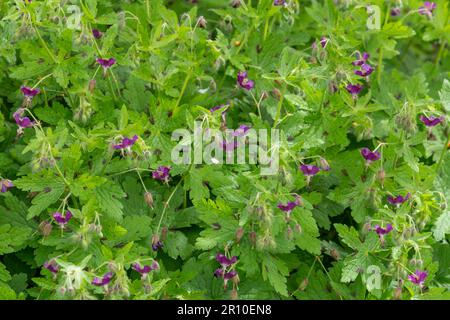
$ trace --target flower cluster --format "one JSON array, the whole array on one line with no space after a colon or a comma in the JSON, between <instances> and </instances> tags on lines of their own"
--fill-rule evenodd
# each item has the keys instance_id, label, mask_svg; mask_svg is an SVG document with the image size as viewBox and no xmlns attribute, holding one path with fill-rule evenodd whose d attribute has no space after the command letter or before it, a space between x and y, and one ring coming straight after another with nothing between
<instances>
[{"instance_id":1,"label":"flower cluster","mask_svg":"<svg viewBox=\"0 0 450 320\"><path fill-rule=\"evenodd\" d=\"M222 278L224 281L224 289L228 288L227 287L228 280L232 280L234 285L238 285L239 279L238 274L234 267L237 262L237 256L234 256L230 258L226 257L227 256L221 253L220 253L216 255L216 257L217 262L221 265L221 268L216 269L214 273L214 276L218 278Z\"/></svg>"}]
</instances>

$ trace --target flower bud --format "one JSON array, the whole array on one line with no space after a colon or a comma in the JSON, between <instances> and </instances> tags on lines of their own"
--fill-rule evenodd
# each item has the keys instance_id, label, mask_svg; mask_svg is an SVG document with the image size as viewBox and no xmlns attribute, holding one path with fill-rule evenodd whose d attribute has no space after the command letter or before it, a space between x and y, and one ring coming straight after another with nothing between
<instances>
[{"instance_id":1,"label":"flower bud","mask_svg":"<svg viewBox=\"0 0 450 320\"><path fill-rule=\"evenodd\" d=\"M395 300L401 300L402 294L402 289L401 287L397 287L394 289L393 298Z\"/></svg>"},{"instance_id":2,"label":"flower bud","mask_svg":"<svg viewBox=\"0 0 450 320\"><path fill-rule=\"evenodd\" d=\"M336 260L340 260L341 257L339 252L335 249L333 249L330 251L330 255Z\"/></svg>"},{"instance_id":3,"label":"flower bud","mask_svg":"<svg viewBox=\"0 0 450 320\"><path fill-rule=\"evenodd\" d=\"M301 225L297 223L295 227L295 231L299 233L302 233L302 229Z\"/></svg>"},{"instance_id":4,"label":"flower bud","mask_svg":"<svg viewBox=\"0 0 450 320\"><path fill-rule=\"evenodd\" d=\"M231 301L232 300L238 300L238 291L234 288L233 288L230 294Z\"/></svg>"},{"instance_id":5,"label":"flower bud","mask_svg":"<svg viewBox=\"0 0 450 320\"><path fill-rule=\"evenodd\" d=\"M233 8L237 8L241 6L241 0L232 0L231 5Z\"/></svg>"},{"instance_id":6,"label":"flower bud","mask_svg":"<svg viewBox=\"0 0 450 320\"><path fill-rule=\"evenodd\" d=\"M384 170L385 169L380 169L378 172L377 177L381 184L382 185L384 185L385 178L386 174Z\"/></svg>"},{"instance_id":7,"label":"flower bud","mask_svg":"<svg viewBox=\"0 0 450 320\"><path fill-rule=\"evenodd\" d=\"M168 228L166 226L162 228L161 231L161 240L164 241L166 240L168 232Z\"/></svg>"},{"instance_id":8,"label":"flower bud","mask_svg":"<svg viewBox=\"0 0 450 320\"><path fill-rule=\"evenodd\" d=\"M275 88L272 90L272 93L275 97L276 99L280 99L282 95L279 89Z\"/></svg>"},{"instance_id":9,"label":"flower bud","mask_svg":"<svg viewBox=\"0 0 450 320\"><path fill-rule=\"evenodd\" d=\"M292 240L293 238L293 231L291 227L289 225L287 228L286 234L287 232L287 238L288 240Z\"/></svg>"},{"instance_id":10,"label":"flower bud","mask_svg":"<svg viewBox=\"0 0 450 320\"><path fill-rule=\"evenodd\" d=\"M328 171L330 170L330 166L326 159L322 158L321 156L319 161L321 167L323 171Z\"/></svg>"},{"instance_id":11,"label":"flower bud","mask_svg":"<svg viewBox=\"0 0 450 320\"><path fill-rule=\"evenodd\" d=\"M241 240L244 234L244 229L243 227L239 227L237 230L235 235L236 243L240 243Z\"/></svg>"},{"instance_id":12,"label":"flower bud","mask_svg":"<svg viewBox=\"0 0 450 320\"><path fill-rule=\"evenodd\" d=\"M92 94L94 92L96 85L96 81L97 80L93 79L89 81L89 90Z\"/></svg>"},{"instance_id":13,"label":"flower bud","mask_svg":"<svg viewBox=\"0 0 450 320\"><path fill-rule=\"evenodd\" d=\"M207 24L207 23L206 19L202 16L200 16L197 21L198 26L201 28L206 28Z\"/></svg>"},{"instance_id":14,"label":"flower bud","mask_svg":"<svg viewBox=\"0 0 450 320\"><path fill-rule=\"evenodd\" d=\"M308 286L309 282L308 278L305 278L301 283L299 287L299 290L302 291L306 290L307 286Z\"/></svg>"},{"instance_id":15,"label":"flower bud","mask_svg":"<svg viewBox=\"0 0 450 320\"><path fill-rule=\"evenodd\" d=\"M257 245L256 244L256 242L257 236L255 231L251 231L249 235L250 241L253 246Z\"/></svg>"},{"instance_id":16,"label":"flower bud","mask_svg":"<svg viewBox=\"0 0 450 320\"><path fill-rule=\"evenodd\" d=\"M47 221L43 221L39 226L39 230L44 237L49 236L52 230L52 228L53 228L51 223Z\"/></svg>"},{"instance_id":17,"label":"flower bud","mask_svg":"<svg viewBox=\"0 0 450 320\"><path fill-rule=\"evenodd\" d=\"M154 202L153 197L151 192L145 192L144 197L145 202L148 206L149 207L153 209L153 204Z\"/></svg>"}]
</instances>

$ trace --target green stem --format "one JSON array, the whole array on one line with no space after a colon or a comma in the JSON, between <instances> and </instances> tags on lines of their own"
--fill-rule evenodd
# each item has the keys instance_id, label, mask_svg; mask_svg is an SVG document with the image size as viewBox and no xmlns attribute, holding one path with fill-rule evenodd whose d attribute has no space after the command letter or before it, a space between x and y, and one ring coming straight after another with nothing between
<instances>
[{"instance_id":1,"label":"green stem","mask_svg":"<svg viewBox=\"0 0 450 320\"><path fill-rule=\"evenodd\" d=\"M282 93L278 103L276 115L275 120L273 126L274 130L277 127L278 123L281 113L282 106L284 98L284 94Z\"/></svg>"},{"instance_id":2,"label":"green stem","mask_svg":"<svg viewBox=\"0 0 450 320\"><path fill-rule=\"evenodd\" d=\"M446 41L442 39L441 40L441 44L439 49L438 54L435 61L435 67L438 67L439 64L445 47L446 43Z\"/></svg>"},{"instance_id":3,"label":"green stem","mask_svg":"<svg viewBox=\"0 0 450 320\"><path fill-rule=\"evenodd\" d=\"M437 163L436 170L436 174L438 174L446 155L448 147L447 147L450 142L450 134L447 138L447 141L445 143L439 159Z\"/></svg>"},{"instance_id":4,"label":"green stem","mask_svg":"<svg viewBox=\"0 0 450 320\"><path fill-rule=\"evenodd\" d=\"M186 89L192 73L188 72L184 81L182 89L180 93L180 95L178 99L174 108L175 110L179 105Z\"/></svg>"}]
</instances>

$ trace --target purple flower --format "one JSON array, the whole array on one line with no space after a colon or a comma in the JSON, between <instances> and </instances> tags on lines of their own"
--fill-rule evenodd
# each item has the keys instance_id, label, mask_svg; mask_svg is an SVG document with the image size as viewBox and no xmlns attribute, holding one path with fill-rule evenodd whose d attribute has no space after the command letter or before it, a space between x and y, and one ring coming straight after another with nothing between
<instances>
[{"instance_id":1,"label":"purple flower","mask_svg":"<svg viewBox=\"0 0 450 320\"><path fill-rule=\"evenodd\" d=\"M378 151L373 151L373 153L370 149L366 148L362 148L360 151L361 154L367 162L368 163L375 161L380 159L381 155Z\"/></svg>"},{"instance_id":2,"label":"purple flower","mask_svg":"<svg viewBox=\"0 0 450 320\"><path fill-rule=\"evenodd\" d=\"M159 240L154 243L152 243L152 249L153 251L157 251L161 248L164 247L163 242L160 240Z\"/></svg>"},{"instance_id":3,"label":"purple flower","mask_svg":"<svg viewBox=\"0 0 450 320\"><path fill-rule=\"evenodd\" d=\"M393 230L392 224L387 224L386 228L383 228L378 225L375 226L373 230L381 237L387 234Z\"/></svg>"},{"instance_id":4,"label":"purple flower","mask_svg":"<svg viewBox=\"0 0 450 320\"><path fill-rule=\"evenodd\" d=\"M151 271L159 269L159 264L155 261L150 265L146 265L142 266L138 263L134 263L132 267L133 267L133 269L142 275L145 275L151 272Z\"/></svg>"},{"instance_id":5,"label":"purple flower","mask_svg":"<svg viewBox=\"0 0 450 320\"><path fill-rule=\"evenodd\" d=\"M320 43L323 49L324 48L325 48L329 40L329 39L323 36L322 35L320 42Z\"/></svg>"},{"instance_id":6,"label":"purple flower","mask_svg":"<svg viewBox=\"0 0 450 320\"><path fill-rule=\"evenodd\" d=\"M137 134L136 136L135 134L131 139L126 137L123 138L121 143L114 145L113 146L114 149L124 149L129 148L134 145L138 138Z\"/></svg>"},{"instance_id":7,"label":"purple flower","mask_svg":"<svg viewBox=\"0 0 450 320\"><path fill-rule=\"evenodd\" d=\"M356 84L355 85L351 84L349 84L346 86L346 90L351 94L352 94L353 98L357 98L355 97L360 93L364 86Z\"/></svg>"},{"instance_id":8,"label":"purple flower","mask_svg":"<svg viewBox=\"0 0 450 320\"><path fill-rule=\"evenodd\" d=\"M430 116L429 118L424 115L422 115L421 114L420 119L427 127L432 127L437 125L444 121L444 117L441 116L441 117Z\"/></svg>"},{"instance_id":9,"label":"purple flower","mask_svg":"<svg viewBox=\"0 0 450 320\"><path fill-rule=\"evenodd\" d=\"M317 174L320 170L320 168L316 166L312 165L306 165L302 164L300 167L300 169L303 173L304 175L309 176L313 176Z\"/></svg>"},{"instance_id":10,"label":"purple flower","mask_svg":"<svg viewBox=\"0 0 450 320\"><path fill-rule=\"evenodd\" d=\"M51 262L45 262L43 266L45 268L50 271L50 272L54 274L58 273L59 269L59 267L57 263L53 260L49 261Z\"/></svg>"},{"instance_id":11,"label":"purple flower","mask_svg":"<svg viewBox=\"0 0 450 320\"><path fill-rule=\"evenodd\" d=\"M253 80L248 79L247 74L249 74L245 71L242 71L238 73L237 77L237 81L239 85L243 88L247 90L249 90L253 89L255 85Z\"/></svg>"},{"instance_id":12,"label":"purple flower","mask_svg":"<svg viewBox=\"0 0 450 320\"><path fill-rule=\"evenodd\" d=\"M374 70L374 69L371 65L367 63L367 61L370 57L368 53L364 52L361 57L360 53L357 53L357 60L356 60L351 63L355 66L359 66L361 70L356 70L353 72L357 75L364 77L369 76Z\"/></svg>"},{"instance_id":13,"label":"purple flower","mask_svg":"<svg viewBox=\"0 0 450 320\"><path fill-rule=\"evenodd\" d=\"M21 90L24 96L28 98L32 98L41 92L40 91L38 88L36 88L35 89L25 86L21 86L20 90Z\"/></svg>"},{"instance_id":14,"label":"purple flower","mask_svg":"<svg viewBox=\"0 0 450 320\"><path fill-rule=\"evenodd\" d=\"M220 253L216 255L216 259L222 266L224 268L228 267L236 263L237 261L237 256L234 256L231 258L230 259L228 258L223 254Z\"/></svg>"},{"instance_id":15,"label":"purple flower","mask_svg":"<svg viewBox=\"0 0 450 320\"><path fill-rule=\"evenodd\" d=\"M171 167L167 166L159 166L154 172L153 170L152 176L154 179L162 181L167 181L169 177L169 172L170 174Z\"/></svg>"},{"instance_id":16,"label":"purple flower","mask_svg":"<svg viewBox=\"0 0 450 320\"><path fill-rule=\"evenodd\" d=\"M6 193L10 188L14 187L14 185L11 180L6 179L2 179L1 181L0 179L0 185L1 187L0 192L2 193Z\"/></svg>"},{"instance_id":17,"label":"purple flower","mask_svg":"<svg viewBox=\"0 0 450 320\"><path fill-rule=\"evenodd\" d=\"M389 196L387 199L388 202L393 205L399 206L405 202L409 199L411 194L409 193L404 197L400 195L396 197Z\"/></svg>"},{"instance_id":18,"label":"purple flower","mask_svg":"<svg viewBox=\"0 0 450 320\"><path fill-rule=\"evenodd\" d=\"M215 270L214 275L215 277L219 278L223 278L224 276L224 270L221 268L219 268Z\"/></svg>"},{"instance_id":19,"label":"purple flower","mask_svg":"<svg viewBox=\"0 0 450 320\"><path fill-rule=\"evenodd\" d=\"M417 285L418 285L422 286L426 279L428 275L428 272L426 271L416 270L415 273L408 276L408 280Z\"/></svg>"},{"instance_id":20,"label":"purple flower","mask_svg":"<svg viewBox=\"0 0 450 320\"><path fill-rule=\"evenodd\" d=\"M92 33L95 39L100 39L103 35L103 33L97 29L92 29Z\"/></svg>"},{"instance_id":21,"label":"purple flower","mask_svg":"<svg viewBox=\"0 0 450 320\"><path fill-rule=\"evenodd\" d=\"M214 106L214 107L210 109L211 114L212 113L226 106L225 104L220 104L222 105Z\"/></svg>"},{"instance_id":22,"label":"purple flower","mask_svg":"<svg viewBox=\"0 0 450 320\"><path fill-rule=\"evenodd\" d=\"M19 108L13 115L17 125L21 128L28 128L33 126L35 124L27 117L22 117L24 110L23 108Z\"/></svg>"},{"instance_id":23,"label":"purple flower","mask_svg":"<svg viewBox=\"0 0 450 320\"><path fill-rule=\"evenodd\" d=\"M396 7L392 8L390 12L391 16L397 16L401 14L401 8L399 7Z\"/></svg>"},{"instance_id":24,"label":"purple flower","mask_svg":"<svg viewBox=\"0 0 450 320\"><path fill-rule=\"evenodd\" d=\"M112 58L108 59L98 58L95 60L105 69L109 68L110 67L116 63L116 59Z\"/></svg>"},{"instance_id":25,"label":"purple flower","mask_svg":"<svg viewBox=\"0 0 450 320\"><path fill-rule=\"evenodd\" d=\"M427 1L426 0L423 4L423 6L419 7L419 11L418 9L419 14L423 15L427 15L430 19L432 16L433 12L436 7L436 3Z\"/></svg>"},{"instance_id":26,"label":"purple flower","mask_svg":"<svg viewBox=\"0 0 450 320\"><path fill-rule=\"evenodd\" d=\"M239 128L234 131L232 135L235 137L240 137L245 136L250 128L249 126L245 125L240 125Z\"/></svg>"},{"instance_id":27,"label":"purple flower","mask_svg":"<svg viewBox=\"0 0 450 320\"><path fill-rule=\"evenodd\" d=\"M102 278L96 277L92 280L92 284L96 286L104 286L109 284L112 279L113 275L113 273L111 272L107 272Z\"/></svg>"},{"instance_id":28,"label":"purple flower","mask_svg":"<svg viewBox=\"0 0 450 320\"><path fill-rule=\"evenodd\" d=\"M284 204L280 203L276 206L280 209L285 212L289 213L296 207L301 205L300 197L298 196L297 195L295 201L291 201L284 205Z\"/></svg>"},{"instance_id":29,"label":"purple flower","mask_svg":"<svg viewBox=\"0 0 450 320\"><path fill-rule=\"evenodd\" d=\"M53 215L53 217L58 224L62 227L69 222L72 216L72 214L68 209L64 217L60 212L55 212Z\"/></svg>"},{"instance_id":30,"label":"purple flower","mask_svg":"<svg viewBox=\"0 0 450 320\"><path fill-rule=\"evenodd\" d=\"M286 5L286 0L274 0L273 5L276 6L282 6Z\"/></svg>"},{"instance_id":31,"label":"purple flower","mask_svg":"<svg viewBox=\"0 0 450 320\"><path fill-rule=\"evenodd\" d=\"M229 280L233 278L237 275L237 271L233 270L231 270L231 271L224 274L223 277L225 280L225 281Z\"/></svg>"}]
</instances>

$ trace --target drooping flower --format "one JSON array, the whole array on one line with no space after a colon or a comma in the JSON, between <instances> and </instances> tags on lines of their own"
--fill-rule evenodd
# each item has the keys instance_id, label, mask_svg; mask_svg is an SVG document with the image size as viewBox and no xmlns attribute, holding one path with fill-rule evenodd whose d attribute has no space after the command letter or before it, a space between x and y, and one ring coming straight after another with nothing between
<instances>
[{"instance_id":1,"label":"drooping flower","mask_svg":"<svg viewBox=\"0 0 450 320\"><path fill-rule=\"evenodd\" d=\"M114 58L105 59L101 58L97 58L96 60L98 64L100 64L105 70L110 67L112 66L116 63L116 59Z\"/></svg>"},{"instance_id":2,"label":"drooping flower","mask_svg":"<svg viewBox=\"0 0 450 320\"><path fill-rule=\"evenodd\" d=\"M159 269L159 265L156 261L152 261L154 262L150 265L144 265L142 266L138 263L134 263L132 267L134 267L132 268L143 276L145 276L152 271L155 270Z\"/></svg>"},{"instance_id":3,"label":"drooping flower","mask_svg":"<svg viewBox=\"0 0 450 320\"><path fill-rule=\"evenodd\" d=\"M422 287L428 275L428 272L426 271L416 270L414 273L408 276L408 280L409 280L413 283Z\"/></svg>"},{"instance_id":4,"label":"drooping flower","mask_svg":"<svg viewBox=\"0 0 450 320\"><path fill-rule=\"evenodd\" d=\"M285 6L286 4L286 0L274 0L273 5L276 6Z\"/></svg>"},{"instance_id":5,"label":"drooping flower","mask_svg":"<svg viewBox=\"0 0 450 320\"><path fill-rule=\"evenodd\" d=\"M323 49L324 48L325 48L328 43L329 39L324 36L322 36L320 42L320 43Z\"/></svg>"},{"instance_id":6,"label":"drooping flower","mask_svg":"<svg viewBox=\"0 0 450 320\"><path fill-rule=\"evenodd\" d=\"M302 164L300 167L300 169L306 177L307 176L313 176L317 174L320 170L320 168L316 166L312 165L306 165Z\"/></svg>"},{"instance_id":7,"label":"drooping flower","mask_svg":"<svg viewBox=\"0 0 450 320\"><path fill-rule=\"evenodd\" d=\"M364 77L369 76L374 70L374 68L369 64L367 62L370 56L368 53L364 52L361 57L359 51L357 54L357 60L356 60L351 63L355 66L359 66L361 70L356 70L353 72L357 75Z\"/></svg>"},{"instance_id":8,"label":"drooping flower","mask_svg":"<svg viewBox=\"0 0 450 320\"><path fill-rule=\"evenodd\" d=\"M296 196L296 197L295 201L290 201L285 204L279 203L277 206L279 209L289 214L294 208L301 205L301 200L299 196Z\"/></svg>"},{"instance_id":9,"label":"drooping flower","mask_svg":"<svg viewBox=\"0 0 450 320\"><path fill-rule=\"evenodd\" d=\"M419 11L418 9L419 14L428 16L430 18L432 17L434 9L436 8L436 3L427 1L426 0L423 4L423 6L419 7Z\"/></svg>"},{"instance_id":10,"label":"drooping flower","mask_svg":"<svg viewBox=\"0 0 450 320\"><path fill-rule=\"evenodd\" d=\"M20 89L24 96L31 99L36 96L36 95L40 93L40 89L36 88L32 88L25 86L21 86L21 88Z\"/></svg>"},{"instance_id":11,"label":"drooping flower","mask_svg":"<svg viewBox=\"0 0 450 320\"><path fill-rule=\"evenodd\" d=\"M163 242L160 240L156 241L158 242L152 243L152 250L154 251L158 251L159 249L164 247Z\"/></svg>"},{"instance_id":12,"label":"drooping flower","mask_svg":"<svg viewBox=\"0 0 450 320\"><path fill-rule=\"evenodd\" d=\"M245 125L240 125L239 128L234 131L232 135L235 137L240 137L245 136L250 128L249 126Z\"/></svg>"},{"instance_id":13,"label":"drooping flower","mask_svg":"<svg viewBox=\"0 0 450 320\"><path fill-rule=\"evenodd\" d=\"M429 127L433 127L439 124L444 121L444 117L437 117L433 116L427 117L425 115L421 115L420 118L420 119L425 125L425 126Z\"/></svg>"},{"instance_id":14,"label":"drooping flower","mask_svg":"<svg viewBox=\"0 0 450 320\"><path fill-rule=\"evenodd\" d=\"M401 195L400 195L396 197L389 196L387 199L388 202L393 205L399 206L405 202L410 198L411 194L410 193L406 193L408 194L404 197Z\"/></svg>"},{"instance_id":15,"label":"drooping flower","mask_svg":"<svg viewBox=\"0 0 450 320\"><path fill-rule=\"evenodd\" d=\"M168 181L169 175L171 168L170 166L159 166L154 172L153 170L152 176L154 179L162 181Z\"/></svg>"},{"instance_id":16,"label":"drooping flower","mask_svg":"<svg viewBox=\"0 0 450 320\"><path fill-rule=\"evenodd\" d=\"M44 263L43 267L48 270L52 273L54 274L58 273L59 269L59 265L53 260Z\"/></svg>"},{"instance_id":17,"label":"drooping flower","mask_svg":"<svg viewBox=\"0 0 450 320\"><path fill-rule=\"evenodd\" d=\"M224 270L221 268L219 268L215 270L214 275L215 277L219 278L223 278L224 274Z\"/></svg>"},{"instance_id":18,"label":"drooping flower","mask_svg":"<svg viewBox=\"0 0 450 320\"><path fill-rule=\"evenodd\" d=\"M237 256L234 256L230 258L228 258L223 254L220 253L216 255L216 259L219 264L224 268L228 267L236 263L237 261Z\"/></svg>"},{"instance_id":19,"label":"drooping flower","mask_svg":"<svg viewBox=\"0 0 450 320\"><path fill-rule=\"evenodd\" d=\"M378 151L373 151L373 153L370 149L366 148L362 148L360 151L361 154L368 164L369 164L372 162L380 159L381 155Z\"/></svg>"},{"instance_id":20,"label":"drooping flower","mask_svg":"<svg viewBox=\"0 0 450 320\"><path fill-rule=\"evenodd\" d=\"M68 210L67 210L64 217L60 212L55 212L53 215L53 217L58 224L62 227L64 227L70 220L72 216L72 213Z\"/></svg>"},{"instance_id":21,"label":"drooping flower","mask_svg":"<svg viewBox=\"0 0 450 320\"><path fill-rule=\"evenodd\" d=\"M121 143L113 145L113 148L117 150L129 148L134 145L138 138L138 137L139 136L135 135L131 138L125 137L123 138Z\"/></svg>"},{"instance_id":22,"label":"drooping flower","mask_svg":"<svg viewBox=\"0 0 450 320\"><path fill-rule=\"evenodd\" d=\"M107 272L102 278L96 277L92 280L92 284L96 286L105 286L109 284L113 277L113 273L111 272Z\"/></svg>"},{"instance_id":23,"label":"drooping flower","mask_svg":"<svg viewBox=\"0 0 450 320\"><path fill-rule=\"evenodd\" d=\"M396 7L392 8L390 12L391 16L397 16L401 14L401 8L399 7Z\"/></svg>"},{"instance_id":24,"label":"drooping flower","mask_svg":"<svg viewBox=\"0 0 450 320\"><path fill-rule=\"evenodd\" d=\"M349 84L346 86L346 90L351 94L352 94L353 98L356 98L358 94L362 91L363 87L362 85L355 84Z\"/></svg>"},{"instance_id":25,"label":"drooping flower","mask_svg":"<svg viewBox=\"0 0 450 320\"><path fill-rule=\"evenodd\" d=\"M239 85L243 88L247 90L250 90L254 88L255 84L253 80L248 79L248 74L246 71L242 71L238 73L237 77L237 81Z\"/></svg>"},{"instance_id":26,"label":"drooping flower","mask_svg":"<svg viewBox=\"0 0 450 320\"><path fill-rule=\"evenodd\" d=\"M103 34L100 30L96 29L92 29L92 33L95 39L100 39L103 35Z\"/></svg>"},{"instance_id":27,"label":"drooping flower","mask_svg":"<svg viewBox=\"0 0 450 320\"><path fill-rule=\"evenodd\" d=\"M387 234L393 230L393 228L392 224L387 224L386 228L383 228L378 225L374 225L376 226L372 229L379 235L377 236L382 237Z\"/></svg>"},{"instance_id":28,"label":"drooping flower","mask_svg":"<svg viewBox=\"0 0 450 320\"><path fill-rule=\"evenodd\" d=\"M35 124L27 117L23 117L24 111L26 109L20 108L13 114L13 118L14 118L16 123L19 127L19 129L29 128L33 126Z\"/></svg>"},{"instance_id":29,"label":"drooping flower","mask_svg":"<svg viewBox=\"0 0 450 320\"><path fill-rule=\"evenodd\" d=\"M0 192L2 193L6 193L8 190L9 189L14 187L14 185L11 180L7 179L3 179L1 180L0 181L0 185L1 187Z\"/></svg>"}]
</instances>

